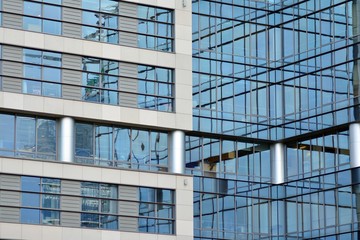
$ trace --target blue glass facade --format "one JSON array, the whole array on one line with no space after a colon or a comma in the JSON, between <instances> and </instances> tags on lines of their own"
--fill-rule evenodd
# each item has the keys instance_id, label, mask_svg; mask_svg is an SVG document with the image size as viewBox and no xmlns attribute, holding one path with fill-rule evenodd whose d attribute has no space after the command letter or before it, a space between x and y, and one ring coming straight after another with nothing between
<instances>
[{"instance_id":1,"label":"blue glass facade","mask_svg":"<svg viewBox=\"0 0 360 240\"><path fill-rule=\"evenodd\" d=\"M360 11L357 1L329 0L285 1L194 0L193 5L193 119L194 132L186 137L186 168L188 173L195 175L194 200L194 239L358 239L359 205L358 168L351 168L352 157L349 148L349 124L358 120L358 87L359 83L358 64L358 32ZM277 143L284 144L284 181L280 184L272 184L279 173L274 169L275 160L272 155L271 146Z\"/></svg>"}]
</instances>

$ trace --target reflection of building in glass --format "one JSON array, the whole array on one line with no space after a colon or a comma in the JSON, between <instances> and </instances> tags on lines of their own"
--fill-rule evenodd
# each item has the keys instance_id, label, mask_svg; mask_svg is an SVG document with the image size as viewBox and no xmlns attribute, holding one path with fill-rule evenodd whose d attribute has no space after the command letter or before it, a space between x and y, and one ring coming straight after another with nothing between
<instances>
[{"instance_id":1,"label":"reflection of building in glass","mask_svg":"<svg viewBox=\"0 0 360 240\"><path fill-rule=\"evenodd\" d=\"M114 239L194 239L198 240L227 239L359 239L360 196L359 45L360 8L357 0L225 0L161 1L131 0L46 0L40 1L0 0L0 239L49 239L49 232L54 239ZM53 226L61 230L56 236Z\"/></svg>"}]
</instances>

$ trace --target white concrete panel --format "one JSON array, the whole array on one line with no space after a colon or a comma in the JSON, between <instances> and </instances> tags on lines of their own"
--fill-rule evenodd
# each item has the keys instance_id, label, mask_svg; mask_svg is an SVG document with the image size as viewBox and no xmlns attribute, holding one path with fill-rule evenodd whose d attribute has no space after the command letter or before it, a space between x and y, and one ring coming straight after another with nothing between
<instances>
[{"instance_id":1,"label":"white concrete panel","mask_svg":"<svg viewBox=\"0 0 360 240\"><path fill-rule=\"evenodd\" d=\"M22 174L23 172L23 168L22 161L17 159L6 158L2 158L2 172L7 173Z\"/></svg>"},{"instance_id":2,"label":"white concrete panel","mask_svg":"<svg viewBox=\"0 0 360 240\"><path fill-rule=\"evenodd\" d=\"M93 181L100 182L102 178L101 170L97 167L89 167L85 166L83 167L82 168L82 175L84 180L89 181Z\"/></svg>"},{"instance_id":3,"label":"white concrete panel","mask_svg":"<svg viewBox=\"0 0 360 240\"><path fill-rule=\"evenodd\" d=\"M157 179L157 174L148 173L142 172L140 172L139 175L139 182L141 186L157 187L158 184Z\"/></svg>"},{"instance_id":4,"label":"white concrete panel","mask_svg":"<svg viewBox=\"0 0 360 240\"><path fill-rule=\"evenodd\" d=\"M101 181L104 182L119 184L121 180L121 172L120 170L112 169L102 168L101 171Z\"/></svg>"},{"instance_id":5,"label":"white concrete panel","mask_svg":"<svg viewBox=\"0 0 360 240\"><path fill-rule=\"evenodd\" d=\"M77 240L81 240L82 238L82 229L78 228L63 228L62 235L62 240L70 240L72 239Z\"/></svg>"},{"instance_id":6,"label":"white concrete panel","mask_svg":"<svg viewBox=\"0 0 360 240\"><path fill-rule=\"evenodd\" d=\"M24 160L23 162L22 160L23 170L23 174L27 175L31 175L40 176L43 174L43 162L37 161L28 160Z\"/></svg>"},{"instance_id":7,"label":"white concrete panel","mask_svg":"<svg viewBox=\"0 0 360 240\"><path fill-rule=\"evenodd\" d=\"M193 221L176 220L176 235L189 236L193 236Z\"/></svg>"},{"instance_id":8,"label":"white concrete panel","mask_svg":"<svg viewBox=\"0 0 360 240\"><path fill-rule=\"evenodd\" d=\"M48 239L55 240L61 240L63 239L62 234L62 228L58 227L46 226L42 226L42 240Z\"/></svg>"},{"instance_id":9,"label":"white concrete panel","mask_svg":"<svg viewBox=\"0 0 360 240\"><path fill-rule=\"evenodd\" d=\"M133 185L139 185L139 172L133 171L122 171L121 174L121 182L122 184Z\"/></svg>"},{"instance_id":10,"label":"white concrete panel","mask_svg":"<svg viewBox=\"0 0 360 240\"><path fill-rule=\"evenodd\" d=\"M157 174L157 187L162 188L166 188L175 189L176 187L176 176L174 175L161 174Z\"/></svg>"}]
</instances>

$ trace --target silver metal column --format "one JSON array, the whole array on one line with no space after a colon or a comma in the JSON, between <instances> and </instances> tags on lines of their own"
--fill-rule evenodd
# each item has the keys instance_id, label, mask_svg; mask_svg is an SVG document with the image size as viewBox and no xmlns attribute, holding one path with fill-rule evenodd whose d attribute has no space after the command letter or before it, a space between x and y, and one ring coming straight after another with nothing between
<instances>
[{"instance_id":1,"label":"silver metal column","mask_svg":"<svg viewBox=\"0 0 360 240\"><path fill-rule=\"evenodd\" d=\"M271 165L272 183L275 184L279 184L284 183L285 179L285 164L286 148L285 144L281 143L276 143L270 146L270 157Z\"/></svg>"},{"instance_id":2,"label":"silver metal column","mask_svg":"<svg viewBox=\"0 0 360 240\"><path fill-rule=\"evenodd\" d=\"M75 122L73 118L69 117L65 117L61 119L60 119L58 123L58 159L59 161L68 162L74 162L74 156L75 138L74 133L75 135Z\"/></svg>"},{"instance_id":3,"label":"silver metal column","mask_svg":"<svg viewBox=\"0 0 360 240\"><path fill-rule=\"evenodd\" d=\"M177 130L176 131L170 132L168 136L168 172L184 174L185 172L185 134L183 131Z\"/></svg>"}]
</instances>

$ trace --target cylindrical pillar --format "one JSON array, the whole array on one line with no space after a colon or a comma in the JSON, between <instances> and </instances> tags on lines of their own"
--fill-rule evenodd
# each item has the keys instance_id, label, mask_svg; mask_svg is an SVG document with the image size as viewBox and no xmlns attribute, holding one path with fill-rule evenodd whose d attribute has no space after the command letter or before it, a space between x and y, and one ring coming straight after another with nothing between
<instances>
[{"instance_id":1,"label":"cylindrical pillar","mask_svg":"<svg viewBox=\"0 0 360 240\"><path fill-rule=\"evenodd\" d=\"M350 166L353 168L360 167L360 123L351 123L349 127L349 146Z\"/></svg>"},{"instance_id":2,"label":"cylindrical pillar","mask_svg":"<svg viewBox=\"0 0 360 240\"><path fill-rule=\"evenodd\" d=\"M73 118L69 117L65 117L61 119L60 119L58 123L58 159L59 161L68 162L74 162L74 158L75 136L74 138L75 130L75 122Z\"/></svg>"},{"instance_id":3,"label":"cylindrical pillar","mask_svg":"<svg viewBox=\"0 0 360 240\"><path fill-rule=\"evenodd\" d=\"M276 143L270 146L270 157L271 165L272 183L275 184L279 184L284 183L285 179L285 164L286 148L285 144L281 143Z\"/></svg>"},{"instance_id":4,"label":"cylindrical pillar","mask_svg":"<svg viewBox=\"0 0 360 240\"><path fill-rule=\"evenodd\" d=\"M176 131L170 132L168 136L168 172L173 173L177 173L184 174L185 172L185 134L183 131L177 130Z\"/></svg>"}]
</instances>

